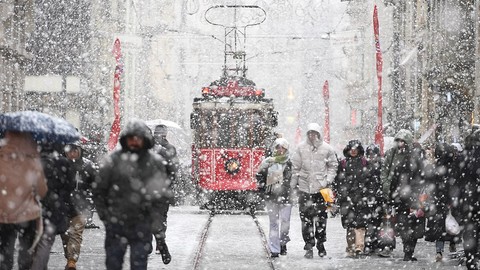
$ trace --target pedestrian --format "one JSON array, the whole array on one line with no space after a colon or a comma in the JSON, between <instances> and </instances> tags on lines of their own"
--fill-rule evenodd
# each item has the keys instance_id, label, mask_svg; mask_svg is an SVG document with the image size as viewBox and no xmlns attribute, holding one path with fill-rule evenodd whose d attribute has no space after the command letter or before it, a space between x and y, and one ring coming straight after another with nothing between
<instances>
[{"instance_id":1,"label":"pedestrian","mask_svg":"<svg viewBox=\"0 0 480 270\"><path fill-rule=\"evenodd\" d=\"M366 157L370 166L369 170L371 179L370 183L371 185L367 199L368 206L370 210L367 212L372 213L366 228L365 245L365 254L370 255L375 252L378 252L381 248L379 238L379 233L383 218L385 214L382 207L384 202L381 179L380 179L382 163L382 158L379 146L371 143L366 150Z\"/></svg>"},{"instance_id":2,"label":"pedestrian","mask_svg":"<svg viewBox=\"0 0 480 270\"><path fill-rule=\"evenodd\" d=\"M298 189L298 200L302 231L302 235L304 242L305 257L310 259L313 258L313 246L317 248L319 257L324 257L327 253L324 246L326 239L327 204L323 198L320 190L329 187L333 182L336 175L338 164L334 149L322 139L320 126L316 123L311 123L307 125L307 139L299 144L291 159L292 163L292 178L291 185L293 189Z\"/></svg>"},{"instance_id":3,"label":"pedestrian","mask_svg":"<svg viewBox=\"0 0 480 270\"><path fill-rule=\"evenodd\" d=\"M119 141L122 148L111 153L102 160L93 191L97 212L106 229L105 245L107 270L122 269L126 248L130 247L130 268L136 270L147 269L147 260L149 252L152 248L152 205L157 200L161 200L172 196L166 173L165 160L160 156L150 151L154 144L154 140L150 130L142 120L130 120L121 132Z\"/></svg>"},{"instance_id":4,"label":"pedestrian","mask_svg":"<svg viewBox=\"0 0 480 270\"><path fill-rule=\"evenodd\" d=\"M480 262L479 246L480 230L480 194L479 190L480 182L480 159L480 130L475 130L465 138L465 166L461 170L461 177L460 179L462 188L460 197L461 217L461 223L464 229L462 237L463 239L463 245L466 258L466 263L467 269L477 269Z\"/></svg>"},{"instance_id":5,"label":"pedestrian","mask_svg":"<svg viewBox=\"0 0 480 270\"><path fill-rule=\"evenodd\" d=\"M454 154L455 150L452 146L445 143L440 143L436 145L434 152L435 159L434 172L430 177L426 177L428 188L428 204L429 206L426 212L427 222L426 226L425 239L426 241L435 242L436 253L435 260L438 262L442 261L444 250L444 242L449 241L451 251L455 246L455 242L459 241L459 237L448 234L446 230L445 222L448 214L449 214L452 203L450 190L455 181L454 176L452 173L454 165Z\"/></svg>"},{"instance_id":6,"label":"pedestrian","mask_svg":"<svg viewBox=\"0 0 480 270\"><path fill-rule=\"evenodd\" d=\"M375 185L371 178L368 162L364 155L364 148L359 140L350 140L343 151L345 158L340 161L340 164L335 182L337 201L340 207L341 219L343 228L346 229L346 236L347 246L346 248L347 256L353 258L358 257L364 254L366 228L373 213L371 207L369 207L368 200L374 192Z\"/></svg>"},{"instance_id":7,"label":"pedestrian","mask_svg":"<svg viewBox=\"0 0 480 270\"><path fill-rule=\"evenodd\" d=\"M279 138L274 141L272 148L273 155L264 159L260 165L258 170L261 177L259 184L263 187L264 192L264 196L267 212L269 216L269 239L268 244L272 258L287 254L287 244L290 240L289 235L290 225L290 221L292 206L290 198L290 193L291 189L290 184L292 176L292 164L289 158L289 144L287 140L283 138Z\"/></svg>"},{"instance_id":8,"label":"pedestrian","mask_svg":"<svg viewBox=\"0 0 480 270\"><path fill-rule=\"evenodd\" d=\"M424 164L424 158L422 149L414 145L412 133L408 130L400 129L394 138L395 146L388 150L385 155L384 163L382 169L381 178L386 205L386 216L394 215L395 227L395 232L399 234L403 243L404 261L418 261L414 256L414 252L418 239L422 238L425 230L425 218L423 206L420 200L420 196L424 191L424 180L422 175ZM385 256L389 256L391 251L386 249L379 255Z\"/></svg>"},{"instance_id":9,"label":"pedestrian","mask_svg":"<svg viewBox=\"0 0 480 270\"><path fill-rule=\"evenodd\" d=\"M170 189L174 190L177 176L179 163L175 146L174 146L167 141L168 129L166 125L157 125L154 130L154 138L155 142L154 151L165 159L166 163L166 171L169 178L169 182L168 184ZM163 264L169 264L171 260L171 255L168 249L166 242L167 218L170 205L174 205L174 198L165 198L165 200L158 201L154 206L155 207L153 213L154 216L153 227L154 236L156 241L156 249L162 257Z\"/></svg>"},{"instance_id":10,"label":"pedestrian","mask_svg":"<svg viewBox=\"0 0 480 270\"><path fill-rule=\"evenodd\" d=\"M66 145L64 150L74 176L74 189L71 195L74 206L78 214L69 220L69 227L67 233L61 235L64 249L64 254L67 260L66 270L72 270L76 269L76 263L79 258L83 237L83 232L85 228L99 228L93 222L93 214L94 206L92 196L92 185L94 182L97 175L97 169L93 162L84 157L84 150L80 141L79 141Z\"/></svg>"},{"instance_id":11,"label":"pedestrian","mask_svg":"<svg viewBox=\"0 0 480 270\"><path fill-rule=\"evenodd\" d=\"M41 148L41 159L43 168L47 181L48 191L45 197L41 200L44 228L42 236L37 246L33 257L32 270L41 270L48 269L48 263L51 250L57 235L65 234L69 225L69 220L78 214L74 207L71 195L74 188L73 172L67 159L60 152L62 147L51 144L43 144ZM76 268L65 268L69 270L73 270Z\"/></svg>"},{"instance_id":12,"label":"pedestrian","mask_svg":"<svg viewBox=\"0 0 480 270\"><path fill-rule=\"evenodd\" d=\"M15 244L17 237L19 239L17 248L18 252L17 261L19 270L26 270L31 268L32 258L32 252L38 240L38 236L42 234L41 208L39 200L45 196L47 192L47 185L36 143L33 139L31 134L22 132L6 131L0 140L0 260L0 270L7 270L13 269L14 260Z\"/></svg>"}]
</instances>

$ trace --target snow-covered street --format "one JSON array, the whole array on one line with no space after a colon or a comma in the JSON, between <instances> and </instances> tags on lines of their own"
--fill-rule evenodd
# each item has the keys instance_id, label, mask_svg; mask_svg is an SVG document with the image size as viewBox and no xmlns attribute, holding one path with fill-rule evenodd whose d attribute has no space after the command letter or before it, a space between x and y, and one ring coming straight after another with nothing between
<instances>
[{"instance_id":1,"label":"snow-covered street","mask_svg":"<svg viewBox=\"0 0 480 270\"><path fill-rule=\"evenodd\" d=\"M383 258L374 256L363 259L353 259L345 257L345 231L341 226L340 217L329 218L327 228L327 258L321 258L317 256L310 260L304 258L303 241L301 235L298 207L293 207L290 236L292 241L288 244L288 254L275 259L274 263L275 269L426 269L466 269L456 265L456 261L446 260L441 263L434 263L435 250L434 243L419 241L415 254L419 262L402 262L403 255L401 242L397 240L397 247L393 254L393 258ZM204 250L208 257L201 260L197 269L270 269L264 248L254 221L249 216L235 215L216 215L213 219ZM200 238L209 217L209 212L199 210L196 206L171 207L168 220L167 241L172 257L172 261L168 266L162 263L160 255L152 254L149 258L149 269L193 269L195 257L198 250ZM103 226L101 229L87 229L84 234L84 240L81 256L77 265L78 269L105 269L104 232ZM49 269L63 269L66 262L58 236L50 257ZM257 217L264 232L268 235L268 216L260 213ZM126 257L123 269L129 269L128 257Z\"/></svg>"}]
</instances>

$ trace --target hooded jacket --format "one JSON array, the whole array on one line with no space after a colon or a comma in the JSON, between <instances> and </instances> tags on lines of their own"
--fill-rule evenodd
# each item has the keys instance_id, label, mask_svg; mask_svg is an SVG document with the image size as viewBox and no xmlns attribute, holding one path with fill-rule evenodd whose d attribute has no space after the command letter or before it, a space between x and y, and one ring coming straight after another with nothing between
<instances>
[{"instance_id":1,"label":"hooded jacket","mask_svg":"<svg viewBox=\"0 0 480 270\"><path fill-rule=\"evenodd\" d=\"M387 202L396 203L402 202L407 204L416 209L416 205L413 205L419 190L416 190L419 188L422 170L422 163L418 154L414 149L413 144L413 136L410 131L403 129L395 135L395 140L401 140L405 141L405 147L402 151L398 147L394 147L388 150L385 154L385 159L381 173L381 179L383 187L383 193Z\"/></svg>"},{"instance_id":2,"label":"hooded jacket","mask_svg":"<svg viewBox=\"0 0 480 270\"><path fill-rule=\"evenodd\" d=\"M99 173L93 190L94 198L99 216L105 224L112 223L118 223L121 225L131 225L141 222L146 222L151 223L152 204L159 202L166 202L173 197L170 187L170 181L166 174L165 161L162 157L148 150L153 147L153 137L148 127L142 121L137 120L128 122L120 136L121 149L114 152L105 158L101 163ZM143 138L144 142L144 147L139 151L131 151L127 145L127 136L138 136Z\"/></svg>"},{"instance_id":3,"label":"hooded jacket","mask_svg":"<svg viewBox=\"0 0 480 270\"><path fill-rule=\"evenodd\" d=\"M333 183L337 172L338 163L334 149L328 144L324 142L320 133L315 129L313 125L309 125L309 131L311 130L315 131L320 135L318 140L314 143L307 139L307 140L299 144L291 159L293 165L291 187L310 194L319 193L319 191Z\"/></svg>"},{"instance_id":4,"label":"hooded jacket","mask_svg":"<svg viewBox=\"0 0 480 270\"><path fill-rule=\"evenodd\" d=\"M41 214L41 209L38 200L46 195L47 191L46 181L36 144L29 133L11 132L6 132L5 137L0 144L0 223L9 224L25 222L39 218Z\"/></svg>"}]
</instances>

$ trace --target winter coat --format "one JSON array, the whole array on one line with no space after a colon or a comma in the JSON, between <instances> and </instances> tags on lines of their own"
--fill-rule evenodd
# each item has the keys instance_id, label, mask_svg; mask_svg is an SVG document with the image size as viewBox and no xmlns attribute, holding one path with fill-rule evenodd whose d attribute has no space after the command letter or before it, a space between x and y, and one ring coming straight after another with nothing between
<instances>
[{"instance_id":1,"label":"winter coat","mask_svg":"<svg viewBox=\"0 0 480 270\"><path fill-rule=\"evenodd\" d=\"M275 202L281 204L287 204L291 203L290 197L291 195L291 190L292 164L289 158L283 162L276 162L270 161L274 158L272 157L263 160L259 167L257 175L257 184L264 193L264 199L270 201ZM272 175L276 175L281 176L281 180L275 184L266 187L267 177L272 177Z\"/></svg>"},{"instance_id":2,"label":"winter coat","mask_svg":"<svg viewBox=\"0 0 480 270\"><path fill-rule=\"evenodd\" d=\"M78 212L82 212L91 208L91 198L92 186L98 173L96 167L93 162L86 158L82 157L76 160L69 160L70 165L74 174L74 189L72 195L74 204ZM83 150L82 153L83 156Z\"/></svg>"},{"instance_id":3,"label":"winter coat","mask_svg":"<svg viewBox=\"0 0 480 270\"><path fill-rule=\"evenodd\" d=\"M41 216L41 207L38 200L47 194L47 185L45 177L36 144L29 133L10 132L6 132L4 139L0 140L0 223L5 224L11 224L24 222L36 219Z\"/></svg>"},{"instance_id":4,"label":"winter coat","mask_svg":"<svg viewBox=\"0 0 480 270\"><path fill-rule=\"evenodd\" d=\"M345 228L365 228L369 222L370 217L373 215L374 209L371 204L375 202L375 196L379 185L375 183L370 170L371 166L363 155L364 151L363 146L357 141L350 141L343 151L345 159L341 160L339 165L336 179L334 185L342 219L342 226ZM354 142L357 142L358 155L353 157L349 154Z\"/></svg>"},{"instance_id":5,"label":"winter coat","mask_svg":"<svg viewBox=\"0 0 480 270\"><path fill-rule=\"evenodd\" d=\"M423 177L424 160L422 157L422 150L418 148L414 148L407 138L405 138L407 143L405 149L401 150L395 147L386 152L384 165L381 176L386 204L395 209L395 217L396 221L395 228L402 238L406 239L415 238L417 239L423 237L425 229L425 218L422 214L424 209L420 200L420 195L425 189L425 185Z\"/></svg>"},{"instance_id":6,"label":"winter coat","mask_svg":"<svg viewBox=\"0 0 480 270\"><path fill-rule=\"evenodd\" d=\"M292 164L292 175L291 188L297 188L301 191L310 194L320 193L320 189L325 188L332 184L336 175L338 163L334 149L320 138L320 140L313 144L308 139L305 141L299 144L295 152L291 158Z\"/></svg>"},{"instance_id":7,"label":"winter coat","mask_svg":"<svg viewBox=\"0 0 480 270\"><path fill-rule=\"evenodd\" d=\"M98 215L104 223L118 223L122 225L131 225L140 222L152 223L151 213L157 203L168 203L173 196L170 186L170 180L167 176L165 167L166 161L160 156L150 151L153 146L153 138L147 126L142 121L130 121L126 126L120 135L120 143L122 148L114 152L105 158L101 163L99 172L93 192ZM129 150L126 141L128 136L134 136L141 136L144 140L144 148L138 151L133 151Z\"/></svg>"},{"instance_id":8,"label":"winter coat","mask_svg":"<svg viewBox=\"0 0 480 270\"><path fill-rule=\"evenodd\" d=\"M480 225L480 192L478 187L480 187L480 165L480 131L477 130L466 138L465 151L466 149L465 162L465 166L461 170L461 177L460 179L462 188L460 202L462 220L462 224L469 222L474 222Z\"/></svg>"},{"instance_id":9,"label":"winter coat","mask_svg":"<svg viewBox=\"0 0 480 270\"><path fill-rule=\"evenodd\" d=\"M67 158L58 154L57 152L41 152L41 159L45 175L47 179L48 191L45 197L41 200L43 212L43 218L55 226L57 235L58 234L66 232L69 226L69 219L79 214L77 213L74 206L71 195L74 188L74 175Z\"/></svg>"},{"instance_id":10,"label":"winter coat","mask_svg":"<svg viewBox=\"0 0 480 270\"><path fill-rule=\"evenodd\" d=\"M443 143L436 146L435 151L436 163L435 161L434 172L431 176L426 178L427 182L427 188L429 197L428 202L428 208L426 209L427 225L425 235L425 240L430 241L435 241L440 240L445 241L449 241L453 240L453 237L447 234L445 228L445 220L449 210L449 206L453 204L450 195L450 190L456 181L452 174L452 170L454 165L454 151L453 147Z\"/></svg>"},{"instance_id":11,"label":"winter coat","mask_svg":"<svg viewBox=\"0 0 480 270\"><path fill-rule=\"evenodd\" d=\"M165 139L158 144L155 144L154 149L155 152L165 159L166 163L166 172L170 179L170 189L174 189L177 177L179 166L179 160L177 154L176 148ZM170 201L171 204L174 204L174 197Z\"/></svg>"}]
</instances>

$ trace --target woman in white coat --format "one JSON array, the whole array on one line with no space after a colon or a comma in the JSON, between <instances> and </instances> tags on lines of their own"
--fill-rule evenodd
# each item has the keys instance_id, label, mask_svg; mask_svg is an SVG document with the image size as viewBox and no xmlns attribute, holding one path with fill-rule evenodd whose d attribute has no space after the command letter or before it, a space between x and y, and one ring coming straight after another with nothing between
<instances>
[{"instance_id":1,"label":"woman in white coat","mask_svg":"<svg viewBox=\"0 0 480 270\"><path fill-rule=\"evenodd\" d=\"M270 225L269 238L269 248L271 253L271 257L276 257L287 254L287 249L286 244L290 241L289 234L292 205L290 201L290 193L291 189L290 185L292 164L289 158L288 153L289 145L286 139L279 138L274 141L272 152L273 156L264 159L259 168L258 178L260 185L264 191L266 207L268 212Z\"/></svg>"}]
</instances>

